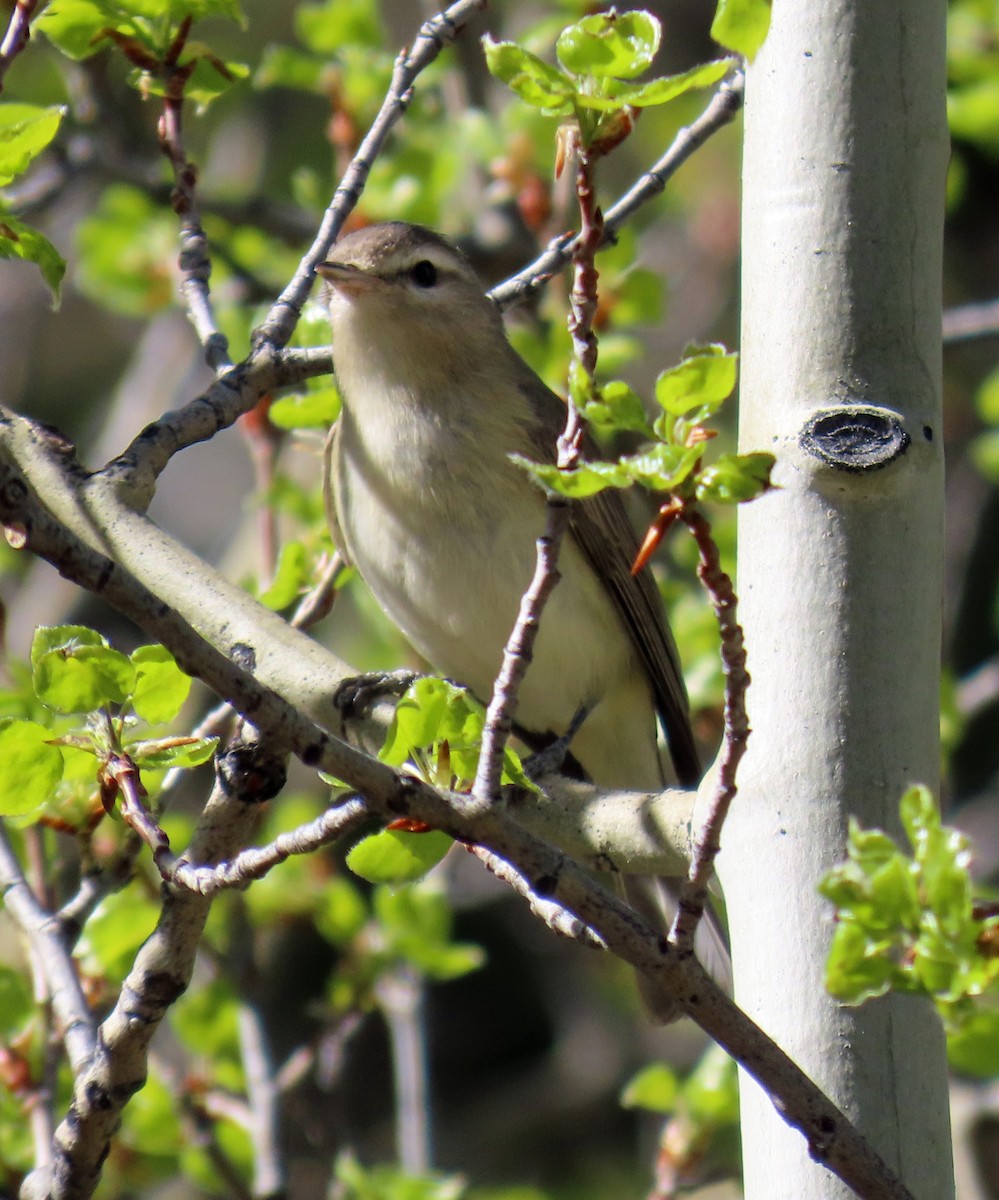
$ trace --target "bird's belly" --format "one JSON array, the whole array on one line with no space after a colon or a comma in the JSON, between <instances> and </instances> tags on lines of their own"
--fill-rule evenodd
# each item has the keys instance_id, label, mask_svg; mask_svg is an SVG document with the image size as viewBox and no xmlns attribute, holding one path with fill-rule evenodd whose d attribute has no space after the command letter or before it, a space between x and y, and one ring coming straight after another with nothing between
<instances>
[{"instance_id":1,"label":"bird's belly","mask_svg":"<svg viewBox=\"0 0 999 1200\"><path fill-rule=\"evenodd\" d=\"M541 494L520 477L484 480L459 509L445 503L432 488L411 490L402 503L385 478L372 479L350 470L340 473L336 507L348 553L384 611L437 671L467 686L486 703L502 660L502 652L514 626L522 596L535 571L535 543L545 524L545 508ZM649 689L612 601L575 544L567 537L562 544L559 566L561 577L545 608L531 666L519 694L517 721L530 730L564 732L580 706L592 706L631 675L646 696Z\"/></svg>"}]
</instances>

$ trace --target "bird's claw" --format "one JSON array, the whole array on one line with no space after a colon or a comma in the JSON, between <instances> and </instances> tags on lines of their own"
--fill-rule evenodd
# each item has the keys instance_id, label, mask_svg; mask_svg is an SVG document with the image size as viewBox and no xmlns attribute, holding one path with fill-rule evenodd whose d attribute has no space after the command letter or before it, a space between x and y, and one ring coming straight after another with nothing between
<instances>
[{"instance_id":1,"label":"bird's claw","mask_svg":"<svg viewBox=\"0 0 999 1200\"><path fill-rule=\"evenodd\" d=\"M334 691L332 701L335 708L344 715L356 715L369 710L380 700L387 697L401 697L418 677L417 673L404 669L391 671L369 672L343 680Z\"/></svg>"}]
</instances>

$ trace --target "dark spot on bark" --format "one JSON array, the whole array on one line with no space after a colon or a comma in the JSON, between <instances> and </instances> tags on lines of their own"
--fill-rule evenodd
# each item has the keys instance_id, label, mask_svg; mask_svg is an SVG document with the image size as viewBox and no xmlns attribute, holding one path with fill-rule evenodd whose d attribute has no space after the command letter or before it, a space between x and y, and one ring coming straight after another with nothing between
<instances>
[{"instance_id":1,"label":"dark spot on bark","mask_svg":"<svg viewBox=\"0 0 999 1200\"><path fill-rule=\"evenodd\" d=\"M253 672L256 668L256 654L254 648L248 644L244 643L235 643L230 650L230 658L241 668L249 672Z\"/></svg>"},{"instance_id":2,"label":"dark spot on bark","mask_svg":"<svg viewBox=\"0 0 999 1200\"><path fill-rule=\"evenodd\" d=\"M258 744L247 743L232 747L217 760L217 775L223 791L230 797L248 803L262 803L273 799L283 788L287 778L286 757L266 751Z\"/></svg>"},{"instance_id":3,"label":"dark spot on bark","mask_svg":"<svg viewBox=\"0 0 999 1200\"><path fill-rule=\"evenodd\" d=\"M112 1106L112 1101L107 1089L95 1082L90 1082L85 1088L85 1095L87 1103L92 1109L99 1111L108 1111Z\"/></svg>"},{"instance_id":4,"label":"dark spot on bark","mask_svg":"<svg viewBox=\"0 0 999 1200\"><path fill-rule=\"evenodd\" d=\"M322 743L315 743L306 747L299 756L304 765L315 768L322 759L324 747Z\"/></svg>"},{"instance_id":5,"label":"dark spot on bark","mask_svg":"<svg viewBox=\"0 0 999 1200\"><path fill-rule=\"evenodd\" d=\"M558 884L558 873L551 873L540 876L533 882L532 889L536 895L543 898L552 896L555 892Z\"/></svg>"},{"instance_id":6,"label":"dark spot on bark","mask_svg":"<svg viewBox=\"0 0 999 1200\"><path fill-rule=\"evenodd\" d=\"M805 452L840 470L858 472L881 469L905 453L910 443L910 438L897 414L889 409L858 405L845 406L816 413L806 424L800 436L800 445Z\"/></svg>"}]
</instances>

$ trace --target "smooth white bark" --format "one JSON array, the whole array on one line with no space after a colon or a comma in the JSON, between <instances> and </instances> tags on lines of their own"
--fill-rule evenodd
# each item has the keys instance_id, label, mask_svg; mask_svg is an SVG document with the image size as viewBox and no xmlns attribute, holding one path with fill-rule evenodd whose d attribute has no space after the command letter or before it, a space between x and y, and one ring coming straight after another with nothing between
<instances>
[{"instance_id":1,"label":"smooth white bark","mask_svg":"<svg viewBox=\"0 0 999 1200\"><path fill-rule=\"evenodd\" d=\"M942 433L940 423L940 291L943 196L947 149L944 103L944 0L775 0L770 38L747 76L741 444L777 454L776 490L746 508L740 517L739 586L749 654L751 742L718 865L731 916L737 1001L851 1115L919 1198L946 1200L953 1192L943 1037L929 1004L902 996L851 1010L840 1007L823 992L823 968L832 928L830 907L815 893L818 879L843 856L847 816L898 833L898 800L907 783L939 781L938 709L942 530ZM853 1193L818 1166L752 1081L743 1080L746 1200L837 1200Z\"/></svg>"}]
</instances>

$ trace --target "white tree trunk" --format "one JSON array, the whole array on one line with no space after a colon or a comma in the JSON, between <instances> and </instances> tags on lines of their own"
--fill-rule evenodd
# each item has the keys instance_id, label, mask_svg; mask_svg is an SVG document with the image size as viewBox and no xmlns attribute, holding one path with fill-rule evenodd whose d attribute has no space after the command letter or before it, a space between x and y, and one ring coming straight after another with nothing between
<instances>
[{"instance_id":1,"label":"white tree trunk","mask_svg":"<svg viewBox=\"0 0 999 1200\"><path fill-rule=\"evenodd\" d=\"M818 879L843 856L847 815L899 835L899 795L914 780L937 786L942 530L942 442L940 395L940 286L944 180L948 149L944 104L944 0L774 0L771 37L747 75L741 445L777 453L776 489L740 514L739 584L749 657L751 740L719 865L731 920L737 1000L851 1116L919 1198L943 1200L953 1195L943 1036L930 1005L904 996L882 999L855 1011L837 1006L823 991L823 966L832 929L830 907L815 893ZM801 1136L788 1130L754 1082L744 1079L742 1100L747 1200L828 1200L853 1194L810 1160Z\"/></svg>"}]
</instances>

